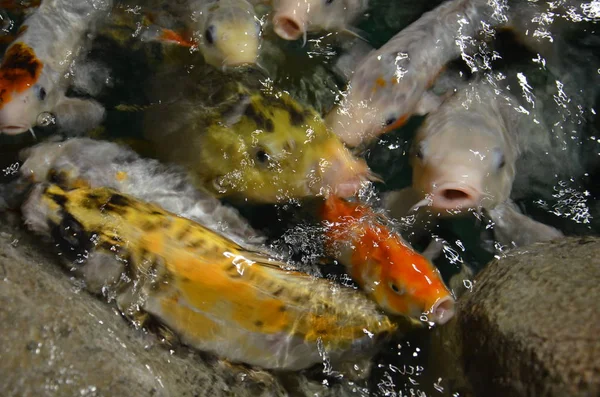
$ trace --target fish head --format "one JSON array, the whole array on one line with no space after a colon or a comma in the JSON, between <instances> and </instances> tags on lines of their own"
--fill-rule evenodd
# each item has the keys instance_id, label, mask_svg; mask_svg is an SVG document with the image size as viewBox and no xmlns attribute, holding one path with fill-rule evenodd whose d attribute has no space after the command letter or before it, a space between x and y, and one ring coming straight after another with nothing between
<instances>
[{"instance_id":1,"label":"fish head","mask_svg":"<svg viewBox=\"0 0 600 397\"><path fill-rule=\"evenodd\" d=\"M362 63L353 76L341 102L326 117L327 124L338 137L348 146L354 147L402 126L407 122L414 112L427 86L428 82L420 75L419 71L412 71L403 55L395 54L385 54L379 55L375 53Z\"/></svg>"},{"instance_id":2,"label":"fish head","mask_svg":"<svg viewBox=\"0 0 600 397\"><path fill-rule=\"evenodd\" d=\"M274 12L273 21L275 33L283 39L288 40L296 40L304 36L310 31L341 31L347 29L351 22L366 10L366 1L362 0L276 0L274 6Z\"/></svg>"},{"instance_id":3,"label":"fish head","mask_svg":"<svg viewBox=\"0 0 600 397\"><path fill-rule=\"evenodd\" d=\"M399 235L395 235L382 245L387 256L377 257L377 260L382 260L381 281L375 290L376 299L385 310L389 313L400 315L407 315L414 318L420 318L425 314L428 320L440 325L446 323L454 314L455 300L444 283L438 269L426 258L416 252L400 239Z\"/></svg>"},{"instance_id":4,"label":"fish head","mask_svg":"<svg viewBox=\"0 0 600 397\"><path fill-rule=\"evenodd\" d=\"M359 190L363 182L374 179L365 161L354 157L340 141L326 129L324 122L316 112L297 103L288 94L266 95L258 93L247 96L243 105L233 124L214 123L209 127L201 145L203 164L204 185L212 188L216 195L240 195L253 201L272 202L317 195L333 190L342 196L352 195Z\"/></svg>"},{"instance_id":5,"label":"fish head","mask_svg":"<svg viewBox=\"0 0 600 397\"><path fill-rule=\"evenodd\" d=\"M43 71L44 67L41 61L37 59L32 48L20 42L15 42L6 52L0 70L0 133L11 135L17 135L29 130L37 125L44 124L48 121L44 116L49 114L58 100L53 81Z\"/></svg>"},{"instance_id":6,"label":"fish head","mask_svg":"<svg viewBox=\"0 0 600 397\"><path fill-rule=\"evenodd\" d=\"M454 299L445 285L436 267L427 259L413 250L397 233L390 229L370 207L357 202L350 202L331 195L326 200L321 215L326 224L326 245L337 258L348 267L353 278L360 284L362 289L387 313L419 320L425 313L430 321L440 324L446 323L454 314Z\"/></svg>"},{"instance_id":7,"label":"fish head","mask_svg":"<svg viewBox=\"0 0 600 397\"><path fill-rule=\"evenodd\" d=\"M413 170L413 187L427 198L432 209L448 214L459 213L464 210L485 208L490 209L509 198L514 178L516 157L514 149L504 139L505 134L498 130L501 126L489 122L475 111L473 112L443 113L438 117L426 120L417 133L411 152L410 160Z\"/></svg>"},{"instance_id":8,"label":"fish head","mask_svg":"<svg viewBox=\"0 0 600 397\"><path fill-rule=\"evenodd\" d=\"M223 0L216 2L210 2L201 23L201 34L200 47L206 62L218 68L234 67L244 65L252 65L257 62L261 41L261 24L254 11L253 7L246 0Z\"/></svg>"}]
</instances>

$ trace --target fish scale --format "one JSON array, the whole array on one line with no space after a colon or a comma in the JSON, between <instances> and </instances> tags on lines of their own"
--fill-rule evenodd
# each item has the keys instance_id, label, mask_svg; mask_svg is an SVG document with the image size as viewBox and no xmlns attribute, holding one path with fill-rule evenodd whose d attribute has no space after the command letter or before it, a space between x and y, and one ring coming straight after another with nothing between
<instances>
[{"instance_id":1,"label":"fish scale","mask_svg":"<svg viewBox=\"0 0 600 397\"><path fill-rule=\"evenodd\" d=\"M122 260L117 268L128 274L109 286L116 289L118 306L133 318L140 318L141 313L146 312L156 317L173 330L186 343L201 350L210 351L224 358L267 368L294 370L305 368L321 362L323 352L334 360L355 359L357 355L368 354L376 347L376 339L399 328L360 292L293 270L285 270L290 267L257 251L250 251L196 223L108 188L79 188L66 191L53 184L38 184L22 210L31 230L48 235L48 222L56 229L67 219L78 223L81 232L76 242L95 235L96 246L85 257L100 252L101 266L112 268L107 259L118 257ZM76 268L85 275L87 263L82 261ZM121 248L115 253L107 246L114 242ZM47 219L35 222L41 208Z\"/></svg>"}]
</instances>

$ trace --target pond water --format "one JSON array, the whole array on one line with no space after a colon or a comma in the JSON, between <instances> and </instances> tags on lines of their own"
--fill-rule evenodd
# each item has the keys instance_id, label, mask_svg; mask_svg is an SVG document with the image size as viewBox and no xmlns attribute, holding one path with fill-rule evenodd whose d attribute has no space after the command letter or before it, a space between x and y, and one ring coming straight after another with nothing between
<instances>
[{"instance_id":1,"label":"pond water","mask_svg":"<svg viewBox=\"0 0 600 397\"><path fill-rule=\"evenodd\" d=\"M597 114L600 109L600 39L597 22L600 17L600 2L593 0L578 2L558 1L572 11L561 15L543 14L545 18L555 18L557 28L546 32L555 52L545 68L538 53L516 31L498 31L494 39L480 47L477 55L454 60L447 68L457 75L504 75L525 83L512 87L512 93L521 99L534 98L531 106L539 110L545 124L566 130L564 145L567 160L584 167L572 176L560 172L569 164L528 163L528 167L539 168L540 174L554 174L555 178L534 178L520 187L515 202L524 214L538 221L557 228L566 235L597 235L600 231L600 122ZM143 113L134 109L151 103L147 94L157 66L166 60L160 42L130 46L131 31L114 28L103 31L94 41L89 59L101 62L110 69L109 83L96 98L107 108L107 116L96 136L108 139L136 140L138 147L144 148ZM324 116L330 110L345 87L345 80L334 72L335 60L344 53L343 42L355 39L349 34L309 33L306 43L282 40L266 30L260 64L266 71L260 81L263 85L287 91L299 101L313 107ZM418 332L408 337L390 341L376 358L364 395L397 396L457 396L461 393L447 382L443 364L431 365L435 358L430 356L428 332ZM273 247L291 254L299 262L314 261L322 251L314 242L318 221L311 212L312 200L295 200L290 203L257 204L231 199L222 200L238 208L254 227L268 236ZM466 266L474 273L462 282L467 287L472 277L498 254L486 222L475 212L469 212L464 217L442 218L430 232L446 240L444 251L434 262L447 283ZM408 160L412 140L425 117L415 115L403 126L369 143L358 152L382 181L374 184L378 194L409 187L412 182L412 170ZM424 13L438 6L441 1L391 0L371 0L368 12L355 26L371 46L378 48ZM18 174L18 150L36 143L32 136L24 134L16 136L0 135L0 182L7 183ZM14 9L0 10L2 34L8 37L18 30L22 15ZM411 238L411 228L401 223L400 230L418 251L426 247L429 239ZM340 266L330 263L324 268L329 277L339 278L346 274ZM37 142L54 134L55 127L35 128ZM209 64L182 65L182 69L210 69ZM127 105L133 108L125 112L118 105ZM4 40L1 49L3 53L8 41ZM512 5L527 0L513 0ZM543 28L550 26L536 21Z\"/></svg>"}]
</instances>

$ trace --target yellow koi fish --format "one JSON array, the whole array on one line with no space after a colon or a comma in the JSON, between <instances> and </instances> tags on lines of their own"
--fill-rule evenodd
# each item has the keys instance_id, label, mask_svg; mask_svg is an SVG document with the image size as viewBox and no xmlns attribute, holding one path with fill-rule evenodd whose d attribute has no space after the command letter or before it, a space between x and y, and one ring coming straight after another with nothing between
<instances>
[{"instance_id":1,"label":"yellow koi fish","mask_svg":"<svg viewBox=\"0 0 600 397\"><path fill-rule=\"evenodd\" d=\"M143 202L108 188L81 188L65 191L56 185L36 184L22 210L26 223L32 231L52 238L64 255L75 261L69 265L85 282L90 291L115 296L119 309L134 318L142 312L152 315L173 330L183 342L231 361L246 363L268 369L299 370L322 362L324 356L334 363L366 354L372 350L378 337L395 330L397 326L377 310L376 306L360 292L293 270L258 251L250 251L199 224L172 214L155 205Z\"/></svg>"}]
</instances>

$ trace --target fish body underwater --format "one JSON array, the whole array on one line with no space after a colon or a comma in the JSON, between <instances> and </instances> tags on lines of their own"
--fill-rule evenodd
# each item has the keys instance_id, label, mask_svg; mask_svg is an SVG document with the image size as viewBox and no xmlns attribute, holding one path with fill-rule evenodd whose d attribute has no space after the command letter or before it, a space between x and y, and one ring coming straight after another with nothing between
<instances>
[{"instance_id":1,"label":"fish body underwater","mask_svg":"<svg viewBox=\"0 0 600 397\"><path fill-rule=\"evenodd\" d=\"M521 245L532 240L543 241L563 236L558 230L530 219L519 213L510 200L516 174L528 170L517 170L517 160L524 155L536 153L557 153L561 151L552 145L551 131L522 113L519 103L507 92L503 91L483 79L473 82L449 99L435 112L429 114L417 132L410 155L410 161L413 171L412 189L418 193L422 199L414 208L422 207L442 216L454 216L473 210L486 210L496 222L497 231L509 238L504 243ZM389 194L386 199L388 208L392 210L396 204L403 200L402 195ZM510 227L513 233L503 233L500 229ZM549 179L555 174L547 169ZM532 160L540 156L531 155ZM394 214L397 218L403 214Z\"/></svg>"},{"instance_id":2,"label":"fish body underwater","mask_svg":"<svg viewBox=\"0 0 600 397\"><path fill-rule=\"evenodd\" d=\"M15 135L32 130L37 125L46 126L54 120L64 131L79 132L92 128L100 123L104 115L104 108L94 100L65 97L65 92L70 83L71 69L78 55L84 52L84 47L88 40L89 33L93 33L97 25L106 18L112 8L112 1L97 2L90 0L83 0L75 2L63 0L45 0L23 23L15 40L6 50L0 66L0 133Z\"/></svg>"},{"instance_id":3,"label":"fish body underwater","mask_svg":"<svg viewBox=\"0 0 600 397\"><path fill-rule=\"evenodd\" d=\"M197 184L218 196L236 197L256 202L273 203L322 194L328 190L336 191L338 195L349 196L359 190L362 183L374 178L364 160L354 157L338 138L329 131L319 114L313 109L297 102L285 92L263 92L259 90L249 90L238 85L239 90L233 90L225 107L221 107L213 116L207 116L206 107L200 107L195 100L181 99L170 105L159 106L145 114L145 134L153 144L157 157L163 161L180 164L189 170Z\"/></svg>"},{"instance_id":4,"label":"fish body underwater","mask_svg":"<svg viewBox=\"0 0 600 397\"><path fill-rule=\"evenodd\" d=\"M132 150L125 146L110 142L78 137L59 142L44 142L24 150L19 154L23 162L19 170L21 180L17 183L33 183L52 182L65 189L74 186L95 188L104 187L115 189L125 194L130 194L138 199L153 203L168 211L202 224L209 229L222 234L240 244L264 244L264 237L250 227L246 220L234 209L225 205L208 193L195 188L185 170L173 165L164 165L153 159L142 158Z\"/></svg>"},{"instance_id":5,"label":"fish body underwater","mask_svg":"<svg viewBox=\"0 0 600 397\"><path fill-rule=\"evenodd\" d=\"M413 114L425 114L439 106L441 101L432 93L427 91L432 85L447 63L459 56L462 50L459 37L474 37L481 26L480 21L490 19L493 10L483 0L453 0L446 2L434 9L425 13L416 21L398 33L379 49L371 52L360 62L348 85L347 91L339 105L330 112L326 119L328 124L344 143L350 146L357 146L405 124Z\"/></svg>"},{"instance_id":6,"label":"fish body underwater","mask_svg":"<svg viewBox=\"0 0 600 397\"><path fill-rule=\"evenodd\" d=\"M107 188L81 188L65 191L56 185L44 183L35 185L22 209L26 225L34 232L51 238L70 261L68 266L84 280L89 291L115 298L118 306L129 318L140 319L145 312L158 319L177 334L181 341L197 349L210 352L233 362L241 362L267 369L298 370L323 362L322 354L333 363L347 358L354 361L357 355L370 353L378 338L398 328L371 301L358 291L298 272L256 251L250 251L198 224L165 211L159 207Z\"/></svg>"},{"instance_id":7,"label":"fish body underwater","mask_svg":"<svg viewBox=\"0 0 600 397\"><path fill-rule=\"evenodd\" d=\"M445 285L437 268L427 259L412 249L401 237L382 222L381 217L365 204L349 202L332 195L327 198L322 211L323 218L326 223L326 245L333 256L346 266L351 276L372 299L389 314L407 316L418 320L425 314L430 321L440 324L446 323L454 314L454 299Z\"/></svg>"},{"instance_id":8,"label":"fish body underwater","mask_svg":"<svg viewBox=\"0 0 600 397\"><path fill-rule=\"evenodd\" d=\"M304 43L306 39L307 32L339 32L348 31L352 22L358 19L368 8L368 0L273 0L273 28L276 34L283 39L288 40L296 40L304 36Z\"/></svg>"},{"instance_id":9,"label":"fish body underwater","mask_svg":"<svg viewBox=\"0 0 600 397\"><path fill-rule=\"evenodd\" d=\"M217 68L227 68L245 65L253 65L257 63L261 46L262 34L261 22L257 16L252 5L246 0L189 0L176 4L166 4L170 12L178 19L183 21L182 27L175 30L163 28L160 24L153 25L141 36L145 40L154 40L166 43L172 43L187 47L197 47L204 58L205 62Z\"/></svg>"}]
</instances>

